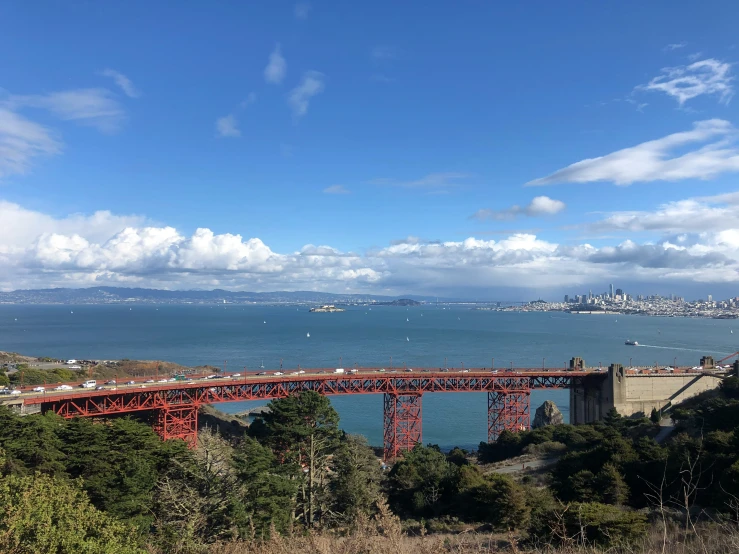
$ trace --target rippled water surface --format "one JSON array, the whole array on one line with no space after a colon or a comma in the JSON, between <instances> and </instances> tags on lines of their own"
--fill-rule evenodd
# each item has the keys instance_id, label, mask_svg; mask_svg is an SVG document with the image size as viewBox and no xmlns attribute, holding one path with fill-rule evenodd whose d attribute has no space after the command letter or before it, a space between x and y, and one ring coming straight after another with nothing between
<instances>
[{"instance_id":1,"label":"rippled water surface","mask_svg":"<svg viewBox=\"0 0 739 554\"><path fill-rule=\"evenodd\" d=\"M482 311L461 307L351 307L342 313L309 313L307 308L221 305L207 306L184 305L36 306L0 305L0 349L32 355L85 359L135 359L168 360L187 365L226 365L228 370L256 371L263 362L266 368L327 367L377 366L448 367L509 367L563 367L572 356L582 356L589 365L618 363L643 365L660 364L696 365L703 354L723 356L738 350L734 337L739 337L739 321L724 320ZM423 399L423 440L446 448L456 445L471 447L486 439L486 395L477 393L426 394ZM366 435L372 444L382 444L382 399L380 394L331 398L347 431ZM567 391L535 391L532 396L532 408L552 398L568 418ZM226 412L244 411L246 402L219 405ZM625 339L638 340L640 347L624 346Z\"/></svg>"}]
</instances>

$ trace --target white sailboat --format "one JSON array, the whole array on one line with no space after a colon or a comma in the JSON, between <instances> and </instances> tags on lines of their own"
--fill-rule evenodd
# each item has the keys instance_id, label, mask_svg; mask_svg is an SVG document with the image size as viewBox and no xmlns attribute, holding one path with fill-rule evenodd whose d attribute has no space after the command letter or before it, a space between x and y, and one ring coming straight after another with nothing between
<instances>
[{"instance_id":1,"label":"white sailboat","mask_svg":"<svg viewBox=\"0 0 739 554\"><path fill-rule=\"evenodd\" d=\"M409 342L409 337L406 337L407 342Z\"/></svg>"},{"instance_id":2,"label":"white sailboat","mask_svg":"<svg viewBox=\"0 0 739 554\"><path fill-rule=\"evenodd\" d=\"M310 338L310 333L308 332L306 336L308 337L306 338Z\"/></svg>"},{"instance_id":3,"label":"white sailboat","mask_svg":"<svg viewBox=\"0 0 739 554\"><path fill-rule=\"evenodd\" d=\"M264 367L263 359L262 362L260 366L260 369L264 369L265 365Z\"/></svg>"}]
</instances>

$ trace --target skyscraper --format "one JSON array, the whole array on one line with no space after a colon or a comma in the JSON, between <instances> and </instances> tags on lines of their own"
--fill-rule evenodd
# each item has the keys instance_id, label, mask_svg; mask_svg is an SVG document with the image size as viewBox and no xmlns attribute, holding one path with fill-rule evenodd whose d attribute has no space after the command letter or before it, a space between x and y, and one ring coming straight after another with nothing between
<instances>
[{"instance_id":1,"label":"skyscraper","mask_svg":"<svg viewBox=\"0 0 739 554\"><path fill-rule=\"evenodd\" d=\"M614 292L614 286L612 283L610 286L610 297L613 299L615 297Z\"/></svg>"}]
</instances>

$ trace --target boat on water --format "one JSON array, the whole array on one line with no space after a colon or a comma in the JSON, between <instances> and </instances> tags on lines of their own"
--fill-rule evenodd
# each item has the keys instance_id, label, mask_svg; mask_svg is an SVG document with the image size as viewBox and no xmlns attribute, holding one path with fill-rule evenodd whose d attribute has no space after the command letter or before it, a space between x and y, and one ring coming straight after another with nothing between
<instances>
[{"instance_id":1,"label":"boat on water","mask_svg":"<svg viewBox=\"0 0 739 554\"><path fill-rule=\"evenodd\" d=\"M638 346L638 342L636 341L628 340L628 338L625 342L625 345Z\"/></svg>"},{"instance_id":2,"label":"boat on water","mask_svg":"<svg viewBox=\"0 0 739 554\"><path fill-rule=\"evenodd\" d=\"M310 338L310 334L308 331L307 336L307 338Z\"/></svg>"}]
</instances>

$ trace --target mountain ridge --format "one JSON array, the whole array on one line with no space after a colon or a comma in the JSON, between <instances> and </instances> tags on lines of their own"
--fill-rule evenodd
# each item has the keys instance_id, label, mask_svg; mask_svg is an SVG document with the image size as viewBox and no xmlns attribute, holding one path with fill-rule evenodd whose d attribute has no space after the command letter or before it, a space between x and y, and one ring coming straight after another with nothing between
<instances>
[{"instance_id":1,"label":"mountain ridge","mask_svg":"<svg viewBox=\"0 0 739 554\"><path fill-rule=\"evenodd\" d=\"M403 299L425 302L435 302L437 297L418 295L382 295L347 293L347 294L310 291L278 291L264 292L242 291L230 291L222 289L202 290L174 290L102 286L100 287L73 288L23 289L0 293L0 303L13 304L101 304L126 303L275 303L349 303L390 302ZM438 300L448 301L451 299L445 298Z\"/></svg>"}]
</instances>

